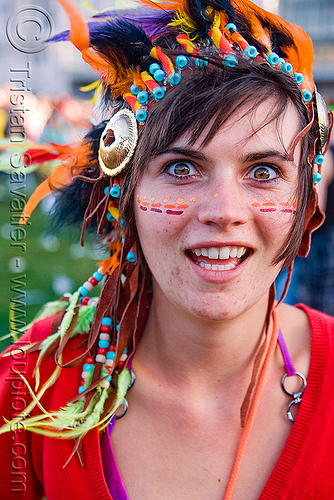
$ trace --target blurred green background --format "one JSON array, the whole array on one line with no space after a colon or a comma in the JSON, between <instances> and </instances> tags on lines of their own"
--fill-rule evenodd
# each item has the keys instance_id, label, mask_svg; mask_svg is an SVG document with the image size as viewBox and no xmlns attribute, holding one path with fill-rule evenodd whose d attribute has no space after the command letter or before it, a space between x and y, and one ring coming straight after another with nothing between
<instances>
[{"instance_id":1,"label":"blurred green background","mask_svg":"<svg viewBox=\"0 0 334 500\"><path fill-rule=\"evenodd\" d=\"M1 337L10 332L9 314L11 301L16 298L19 302L15 303L16 315L16 329L31 321L44 303L59 298L64 292L74 292L83 282L87 280L98 267L97 262L107 257L104 249L100 245L87 241L82 249L79 244L78 232L66 232L56 235L50 234L50 217L47 215L53 200L49 197L36 208L30 219L31 224L26 227L26 237L22 242L26 243L26 251L11 246L10 232L13 228L10 224L10 203L14 196L10 192L9 175L0 173L0 298L0 333ZM25 192L28 197L35 187L36 182L34 174L28 174ZM1 351L12 342L10 338L0 342ZM91 293L91 297L99 294L99 286ZM20 283L13 291L13 283Z\"/></svg>"}]
</instances>

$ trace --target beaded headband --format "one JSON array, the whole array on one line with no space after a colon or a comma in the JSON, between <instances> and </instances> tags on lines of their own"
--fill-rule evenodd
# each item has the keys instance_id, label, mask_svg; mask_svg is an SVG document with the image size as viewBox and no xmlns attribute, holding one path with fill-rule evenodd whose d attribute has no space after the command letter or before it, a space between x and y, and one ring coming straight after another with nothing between
<instances>
[{"instance_id":1,"label":"beaded headband","mask_svg":"<svg viewBox=\"0 0 334 500\"><path fill-rule=\"evenodd\" d=\"M313 166L315 184L321 179L321 167L330 129L330 120L325 102L315 88L312 76L313 55L312 42L308 36L300 27L291 25L277 15L270 14L248 0L237 0L203 1L199 6L184 0L169 2L142 0L143 4L150 8L150 16L139 16L129 22L129 18L113 21L107 14L93 16L106 24L103 40L98 40L99 31L95 22L87 25L83 17L68 0L58 0L68 14L71 24L69 39L81 51L83 59L95 70L101 72L101 81L112 98L122 102L129 108L116 112L106 125L101 137L98 155L99 165L104 174L111 177L119 175L127 166L135 150L138 136L152 108L163 98L170 88L178 85L191 66L206 67L212 57L219 55L223 65L234 68L240 60L264 62L293 77L301 89L301 98L308 109L310 120L315 113L319 132L314 156L309 159ZM159 47L154 45L155 37L171 30L175 36L175 52L181 52L172 59ZM236 28L239 20L244 36ZM152 15L152 8L158 10L158 15ZM24 216L30 215L26 208ZM96 86L101 89L101 84Z\"/></svg>"}]
</instances>

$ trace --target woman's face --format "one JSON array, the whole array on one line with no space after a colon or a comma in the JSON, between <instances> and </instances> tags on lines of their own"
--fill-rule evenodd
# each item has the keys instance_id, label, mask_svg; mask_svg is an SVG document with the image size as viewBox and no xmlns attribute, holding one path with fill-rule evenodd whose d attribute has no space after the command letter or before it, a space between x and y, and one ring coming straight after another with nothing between
<instances>
[{"instance_id":1,"label":"woman's face","mask_svg":"<svg viewBox=\"0 0 334 500\"><path fill-rule=\"evenodd\" d=\"M237 316L252 307L264 308L270 287L283 264L273 265L274 260L288 236L295 215L299 160L301 155L300 145L296 148L293 160L289 159L287 152L300 129L298 114L291 103L284 116L278 121L273 121L261 128L272 111L272 104L270 100L260 105L254 113L247 115L245 107L231 117L206 146L201 146L207 130L193 145L189 145L188 136L182 136L148 164L135 191L135 217L139 238L144 255L153 276L153 289L155 305L167 308L171 306L200 317L216 321Z\"/></svg>"}]
</instances>

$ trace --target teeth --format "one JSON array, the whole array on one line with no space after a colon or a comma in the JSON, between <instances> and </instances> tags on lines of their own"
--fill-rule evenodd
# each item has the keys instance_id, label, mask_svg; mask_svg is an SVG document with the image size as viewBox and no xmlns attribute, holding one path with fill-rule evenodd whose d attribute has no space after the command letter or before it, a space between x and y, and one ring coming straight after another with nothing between
<instances>
[{"instance_id":1,"label":"teeth","mask_svg":"<svg viewBox=\"0 0 334 500\"><path fill-rule=\"evenodd\" d=\"M207 257L212 260L226 260L230 258L237 258L235 257L241 258L246 252L246 247L234 247L225 246L221 247L198 248L191 250L195 255L199 257L200 256Z\"/></svg>"},{"instance_id":2,"label":"teeth","mask_svg":"<svg viewBox=\"0 0 334 500\"><path fill-rule=\"evenodd\" d=\"M240 258L245 254L246 250L244 247L242 247L238 249L237 253L237 257Z\"/></svg>"},{"instance_id":3,"label":"teeth","mask_svg":"<svg viewBox=\"0 0 334 500\"><path fill-rule=\"evenodd\" d=\"M213 265L202 262L198 263L196 263L198 266L204 268L208 270L220 271L224 271L234 269L236 266L236 264L232 264L220 265Z\"/></svg>"},{"instance_id":4,"label":"teeth","mask_svg":"<svg viewBox=\"0 0 334 500\"><path fill-rule=\"evenodd\" d=\"M217 260L219 257L219 253L218 249L213 247L214 248L209 248L208 252L208 256L210 260L211 259Z\"/></svg>"},{"instance_id":5,"label":"teeth","mask_svg":"<svg viewBox=\"0 0 334 500\"><path fill-rule=\"evenodd\" d=\"M229 247L222 247L220 250L220 259L223 260L228 259L229 257L230 251Z\"/></svg>"}]
</instances>

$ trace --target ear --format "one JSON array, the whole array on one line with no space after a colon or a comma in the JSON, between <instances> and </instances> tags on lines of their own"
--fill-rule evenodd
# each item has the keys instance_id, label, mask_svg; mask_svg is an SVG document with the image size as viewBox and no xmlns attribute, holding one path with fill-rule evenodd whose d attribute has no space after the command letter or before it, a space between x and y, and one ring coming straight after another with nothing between
<instances>
[{"instance_id":1,"label":"ear","mask_svg":"<svg viewBox=\"0 0 334 500\"><path fill-rule=\"evenodd\" d=\"M312 197L305 212L303 235L300 247L299 246L298 256L305 257L308 255L310 249L311 241L311 233L323 224L325 217L324 213L321 209L318 204L318 195L316 191L315 187L313 187L313 192Z\"/></svg>"}]
</instances>

